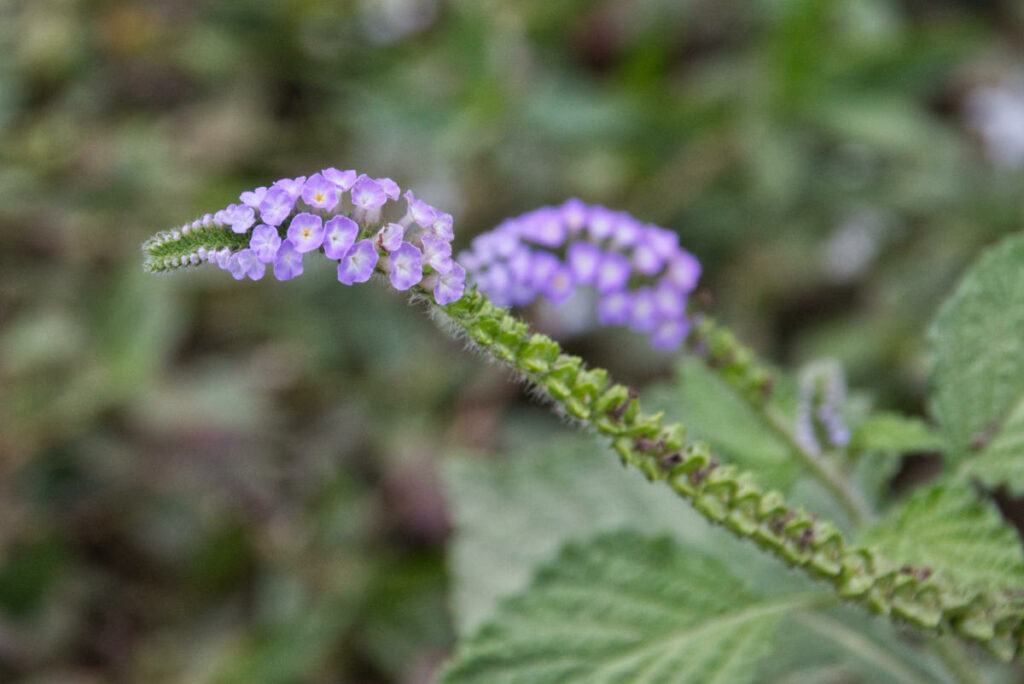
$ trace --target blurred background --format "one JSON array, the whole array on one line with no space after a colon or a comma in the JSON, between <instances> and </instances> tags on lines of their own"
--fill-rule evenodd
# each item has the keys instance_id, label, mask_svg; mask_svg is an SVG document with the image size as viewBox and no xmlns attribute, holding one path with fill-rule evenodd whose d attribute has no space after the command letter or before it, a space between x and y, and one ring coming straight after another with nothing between
<instances>
[{"instance_id":1,"label":"blurred background","mask_svg":"<svg viewBox=\"0 0 1024 684\"><path fill-rule=\"evenodd\" d=\"M425 316L382 287L339 288L328 266L291 282L237 283L215 268L167 278L143 275L139 245L148 235L224 206L248 188L333 165L390 177L455 215L458 245L506 217L575 195L675 229L706 267L703 283L714 311L770 360L790 367L825 355L843 361L853 387L881 407L921 414L926 393L925 329L939 302L980 249L1020 227L1024 184L1024 7L1013 0L520 0L204 1L0 0L0 682L425 682L454 647L445 549L452 528L437 466L447 455L468 450L494 455L560 427L514 383L441 334ZM672 356L652 354L642 336L590 329L587 319L539 309L527 316L587 359L642 387L670 375Z\"/></svg>"}]
</instances>

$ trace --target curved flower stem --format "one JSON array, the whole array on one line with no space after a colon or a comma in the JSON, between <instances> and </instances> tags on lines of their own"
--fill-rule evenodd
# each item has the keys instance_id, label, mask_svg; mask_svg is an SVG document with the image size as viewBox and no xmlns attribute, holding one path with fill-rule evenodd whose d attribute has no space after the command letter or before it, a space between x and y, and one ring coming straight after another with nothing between
<instances>
[{"instance_id":1,"label":"curved flower stem","mask_svg":"<svg viewBox=\"0 0 1024 684\"><path fill-rule=\"evenodd\" d=\"M757 359L753 351L739 342L731 332L708 315L694 314L698 319L688 341L691 347L698 351L708 367L720 375L731 389L744 400L761 418L764 424L781 438L812 475L827 488L846 513L856 528L871 522L874 512L861 492L831 460L808 452L795 438L787 420L768 400L775 372Z\"/></svg>"},{"instance_id":2,"label":"curved flower stem","mask_svg":"<svg viewBox=\"0 0 1024 684\"><path fill-rule=\"evenodd\" d=\"M874 517L874 512L860 490L835 465L833 461L811 454L798 443L787 426L785 418L774 408L766 405L759 410L765 421L787 444L791 450L808 469L814 477L832 493L835 499L849 516L854 526L858 528L870 523Z\"/></svg>"},{"instance_id":3,"label":"curved flower stem","mask_svg":"<svg viewBox=\"0 0 1024 684\"><path fill-rule=\"evenodd\" d=\"M612 382L606 370L587 367L580 358L565 354L557 343L543 335L531 333L528 325L494 304L472 287L460 300L445 306L430 306L450 327L495 358L518 371L548 397L557 410L610 439L623 463L638 468L652 481L662 481L694 506L705 518L754 543L811 578L828 582L840 599L929 630L954 633L967 640L983 644L999 656L1010 659L1018 650L1024 631L1024 597L1005 592L967 589L946 584L939 573L930 575L914 572L912 567L891 562L870 549L848 544L834 523L816 518L805 510L789 506L778 491L764 491L751 474L719 461L705 443L687 443L681 424L663 425L662 414L642 413L636 391Z\"/></svg>"}]
</instances>

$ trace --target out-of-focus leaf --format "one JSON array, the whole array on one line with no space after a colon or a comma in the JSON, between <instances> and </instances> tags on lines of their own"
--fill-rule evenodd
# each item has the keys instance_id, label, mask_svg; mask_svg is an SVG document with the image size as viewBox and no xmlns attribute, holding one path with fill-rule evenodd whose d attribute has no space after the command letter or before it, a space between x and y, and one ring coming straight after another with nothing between
<instances>
[{"instance_id":1,"label":"out-of-focus leaf","mask_svg":"<svg viewBox=\"0 0 1024 684\"><path fill-rule=\"evenodd\" d=\"M932 375L935 390L930 409L952 443L950 461L955 464L982 449L1003 432L1015 433L1024 429L1024 421L1011 419L1019 416L1024 396L1024 248L1024 236L1016 234L985 253L966 275L954 294L945 303L930 329L930 341L934 362ZM1006 447L1017 439L1011 433L1000 446L1001 459L1024 459L1024 453L1014 453Z\"/></svg>"},{"instance_id":2,"label":"out-of-focus leaf","mask_svg":"<svg viewBox=\"0 0 1024 684\"><path fill-rule=\"evenodd\" d=\"M656 532L671 532L690 543L697 543L711 532L707 524L666 488L652 486L635 472L623 470L609 451L597 438L560 438L542 447L536 446L499 463L467 458L451 459L446 465L444 476L456 532L450 555L454 577L453 600L457 629L464 634L476 628L492 612L499 599L525 587L537 563L551 557L566 540L589 537L600 532L625 528ZM722 534L724 547L729 547L732 541Z\"/></svg>"},{"instance_id":3,"label":"out-of-focus leaf","mask_svg":"<svg viewBox=\"0 0 1024 684\"><path fill-rule=\"evenodd\" d=\"M857 425L851 438L850 449L857 451L882 451L897 454L920 451L941 451L945 445L941 436L935 432L923 420L898 414L882 412L873 414Z\"/></svg>"},{"instance_id":4,"label":"out-of-focus leaf","mask_svg":"<svg viewBox=\"0 0 1024 684\"><path fill-rule=\"evenodd\" d=\"M634 533L618 533L566 546L555 560L543 566L528 589L502 604L494 618L464 642L440 680L447 682L660 682L741 684L752 679L758 661L770 650L772 630L781 615L805 605L806 597L786 595L766 599L746 590L725 565L693 551L681 549L670 538L650 539Z\"/></svg>"},{"instance_id":5,"label":"out-of-focus leaf","mask_svg":"<svg viewBox=\"0 0 1024 684\"><path fill-rule=\"evenodd\" d=\"M318 602L261 638L245 643L233 657L229 658L208 681L218 684L242 684L252 682L279 684L307 680L311 675L323 669L325 660L345 628L350 624L354 614L355 596L344 596Z\"/></svg>"}]
</instances>

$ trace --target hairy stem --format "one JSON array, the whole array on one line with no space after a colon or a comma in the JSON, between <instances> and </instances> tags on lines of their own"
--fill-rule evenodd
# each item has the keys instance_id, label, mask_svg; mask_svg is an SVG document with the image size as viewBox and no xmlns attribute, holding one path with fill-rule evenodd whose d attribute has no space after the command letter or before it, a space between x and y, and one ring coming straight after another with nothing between
<instances>
[{"instance_id":1,"label":"hairy stem","mask_svg":"<svg viewBox=\"0 0 1024 684\"><path fill-rule=\"evenodd\" d=\"M588 368L579 357L568 355L549 337L531 333L528 325L494 304L472 287L457 303L435 308L452 327L499 361L512 366L544 393L559 411L610 439L623 463L640 469L650 480L664 482L709 520L754 543L812 578L830 583L839 598L881 614L939 632L953 632L968 640L980 643L1006 659L1017 653L1024 630L1024 597L992 591L971 590L946 584L939 573L925 577L880 556L871 549L849 545L833 522L818 519L805 510L789 506L780 492L763 490L750 473L720 462L705 443L687 443L682 425L663 424L662 415L642 413L636 392L612 382L606 370Z\"/></svg>"}]
</instances>

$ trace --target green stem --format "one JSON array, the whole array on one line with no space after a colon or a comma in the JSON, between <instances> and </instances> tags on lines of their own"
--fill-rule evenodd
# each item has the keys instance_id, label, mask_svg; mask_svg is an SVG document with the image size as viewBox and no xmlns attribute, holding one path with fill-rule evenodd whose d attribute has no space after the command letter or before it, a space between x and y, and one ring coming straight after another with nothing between
<instances>
[{"instance_id":1,"label":"green stem","mask_svg":"<svg viewBox=\"0 0 1024 684\"><path fill-rule=\"evenodd\" d=\"M817 518L801 508L791 508L779 492L763 490L751 474L719 461L705 443L686 443L684 428L678 424L663 425L662 414L643 414L636 393L622 385L613 383L604 369L588 369L580 358L565 354L556 342L543 335L531 334L528 325L494 304L472 287L457 303L435 308L457 333L463 334L497 360L510 365L542 391L561 412L609 438L624 464L639 468L650 480L664 482L709 520L754 543L814 579L830 583L839 598L881 614L931 630L951 631L966 639L983 644L1006 659L1016 653L1024 633L1024 598L993 591L971 590L946 584L940 572L926 577L908 571L869 549L848 544L834 523Z\"/></svg>"}]
</instances>

